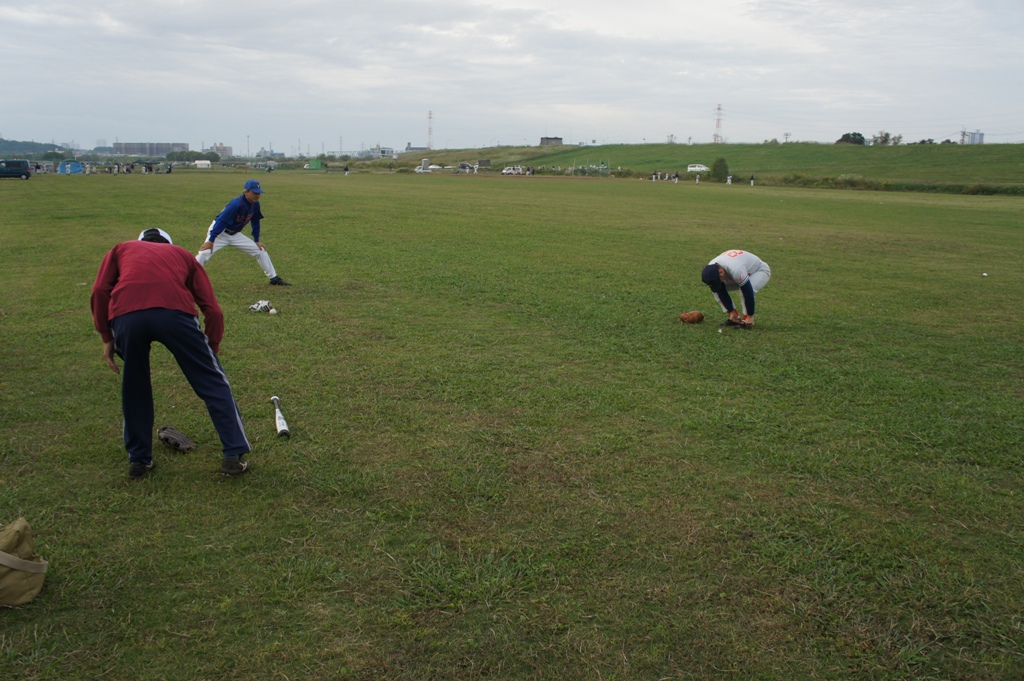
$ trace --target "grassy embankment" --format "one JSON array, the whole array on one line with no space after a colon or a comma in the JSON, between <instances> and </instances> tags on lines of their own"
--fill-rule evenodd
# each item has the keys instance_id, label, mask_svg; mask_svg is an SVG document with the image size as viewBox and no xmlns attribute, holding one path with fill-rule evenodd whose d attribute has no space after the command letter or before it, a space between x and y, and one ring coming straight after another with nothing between
<instances>
[{"instance_id":1,"label":"grassy embankment","mask_svg":"<svg viewBox=\"0 0 1024 681\"><path fill-rule=\"evenodd\" d=\"M626 169L628 175L647 176L653 171L684 173L690 163L701 163L710 167L718 157L725 158L736 182L749 183L750 175L755 175L758 184L957 193L987 193L1020 194L1024 191L1024 145L910 145L867 147L861 146L791 143L752 145L618 145L575 147L502 147L491 149L428 152L430 160L446 166L486 158L498 166L521 164L546 169L606 165L621 176ZM420 159L411 154L402 156L404 162L416 164Z\"/></svg>"}]
</instances>

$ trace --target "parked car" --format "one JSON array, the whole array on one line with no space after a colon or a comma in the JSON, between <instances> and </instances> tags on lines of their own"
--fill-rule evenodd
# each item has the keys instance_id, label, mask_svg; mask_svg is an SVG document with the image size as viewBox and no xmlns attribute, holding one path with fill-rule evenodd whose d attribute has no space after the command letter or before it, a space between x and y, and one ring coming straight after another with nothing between
<instances>
[{"instance_id":1,"label":"parked car","mask_svg":"<svg viewBox=\"0 0 1024 681\"><path fill-rule=\"evenodd\" d=\"M687 168L687 172L693 173L700 172L710 172L710 169L706 166L702 164L690 164Z\"/></svg>"},{"instance_id":2,"label":"parked car","mask_svg":"<svg viewBox=\"0 0 1024 681\"><path fill-rule=\"evenodd\" d=\"M0 177L11 177L26 180L30 178L32 173L28 160L0 160Z\"/></svg>"},{"instance_id":3,"label":"parked car","mask_svg":"<svg viewBox=\"0 0 1024 681\"><path fill-rule=\"evenodd\" d=\"M501 174L506 175L520 175L524 173L522 166L510 166L505 168L501 172Z\"/></svg>"}]
</instances>

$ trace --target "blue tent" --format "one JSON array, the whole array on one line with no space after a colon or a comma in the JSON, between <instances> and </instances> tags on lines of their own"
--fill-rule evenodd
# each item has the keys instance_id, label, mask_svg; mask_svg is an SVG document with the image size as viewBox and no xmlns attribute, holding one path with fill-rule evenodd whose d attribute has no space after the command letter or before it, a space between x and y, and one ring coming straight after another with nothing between
<instances>
[{"instance_id":1,"label":"blue tent","mask_svg":"<svg viewBox=\"0 0 1024 681\"><path fill-rule=\"evenodd\" d=\"M84 174L84 167L82 163L74 160L65 160L60 163L58 169L58 174Z\"/></svg>"}]
</instances>

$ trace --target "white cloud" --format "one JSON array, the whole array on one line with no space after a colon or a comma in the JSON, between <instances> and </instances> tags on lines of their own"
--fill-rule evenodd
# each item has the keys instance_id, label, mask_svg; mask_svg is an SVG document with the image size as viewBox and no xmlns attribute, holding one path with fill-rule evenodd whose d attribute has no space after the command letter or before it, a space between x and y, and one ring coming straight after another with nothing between
<instances>
[{"instance_id":1,"label":"white cloud","mask_svg":"<svg viewBox=\"0 0 1024 681\"><path fill-rule=\"evenodd\" d=\"M710 142L716 104L724 108L723 132L728 140L756 142L791 132L794 139L834 140L844 132L886 129L908 138L947 136L962 127L988 126L988 140L1022 141L997 135L1024 127L1017 122L1023 96L1011 84L1020 81L1024 52L1019 36L1024 24L1024 4L1013 0L867 0L855 4L833 0L736 0L627 3L598 0L383 0L371 4L328 0L226 0L75 1L42 0L26 5L0 3L6 45L28 56L0 72L0 91L25 103L25 114L5 115L2 133L9 138L77 140L85 147L97 138L146 141L224 142L238 147L247 135L281 149L325 142L332 151L341 135L346 146L426 144L427 111L434 111L434 146L480 146L492 143L535 143L542 134L610 142L662 141L668 135Z\"/></svg>"}]
</instances>

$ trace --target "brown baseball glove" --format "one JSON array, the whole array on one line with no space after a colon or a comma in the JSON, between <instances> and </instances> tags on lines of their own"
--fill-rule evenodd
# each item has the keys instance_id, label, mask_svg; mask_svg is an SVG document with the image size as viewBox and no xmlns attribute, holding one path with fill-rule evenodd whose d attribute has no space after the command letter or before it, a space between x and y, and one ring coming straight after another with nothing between
<instances>
[{"instance_id":1,"label":"brown baseball glove","mask_svg":"<svg viewBox=\"0 0 1024 681\"><path fill-rule=\"evenodd\" d=\"M694 310L694 311L685 312L680 315L680 320L685 323L690 323L694 324L702 322L704 320L704 316L702 312Z\"/></svg>"},{"instance_id":2,"label":"brown baseball glove","mask_svg":"<svg viewBox=\"0 0 1024 681\"><path fill-rule=\"evenodd\" d=\"M175 450L183 453L192 451L196 446L194 442L180 431L170 426L165 425L158 427L158 438L167 446Z\"/></svg>"}]
</instances>

